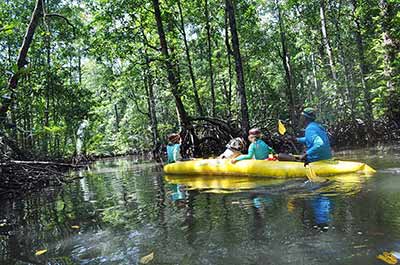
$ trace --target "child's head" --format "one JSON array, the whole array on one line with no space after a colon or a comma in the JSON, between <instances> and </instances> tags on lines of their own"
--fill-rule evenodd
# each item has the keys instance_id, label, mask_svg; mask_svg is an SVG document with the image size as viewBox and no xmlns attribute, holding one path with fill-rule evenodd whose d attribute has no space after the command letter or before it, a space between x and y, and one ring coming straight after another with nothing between
<instances>
[{"instance_id":1,"label":"child's head","mask_svg":"<svg viewBox=\"0 0 400 265\"><path fill-rule=\"evenodd\" d=\"M181 138L179 134L177 133L171 133L173 134L169 134L168 137L168 142L173 144L177 144L180 143Z\"/></svg>"},{"instance_id":2,"label":"child's head","mask_svg":"<svg viewBox=\"0 0 400 265\"><path fill-rule=\"evenodd\" d=\"M249 134L248 138L250 142L254 142L259 139L260 139L262 135L260 129L256 128L253 128L249 130Z\"/></svg>"}]
</instances>

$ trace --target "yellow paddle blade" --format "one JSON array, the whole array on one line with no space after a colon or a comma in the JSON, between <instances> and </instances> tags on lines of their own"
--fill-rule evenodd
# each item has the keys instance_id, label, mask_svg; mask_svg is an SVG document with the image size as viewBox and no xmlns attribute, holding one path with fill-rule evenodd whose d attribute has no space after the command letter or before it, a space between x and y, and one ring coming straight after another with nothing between
<instances>
[{"instance_id":1,"label":"yellow paddle blade","mask_svg":"<svg viewBox=\"0 0 400 265\"><path fill-rule=\"evenodd\" d=\"M42 249L44 250L39 250L35 252L35 256L39 256L47 252L47 249Z\"/></svg>"},{"instance_id":2,"label":"yellow paddle blade","mask_svg":"<svg viewBox=\"0 0 400 265\"><path fill-rule=\"evenodd\" d=\"M306 167L306 174L308 179L313 182L325 182L326 180L318 176L317 175L310 165L311 164L307 164Z\"/></svg>"},{"instance_id":3,"label":"yellow paddle blade","mask_svg":"<svg viewBox=\"0 0 400 265\"><path fill-rule=\"evenodd\" d=\"M281 135L284 135L286 131L286 129L284 125L281 121L282 120L278 120L278 130Z\"/></svg>"}]
</instances>

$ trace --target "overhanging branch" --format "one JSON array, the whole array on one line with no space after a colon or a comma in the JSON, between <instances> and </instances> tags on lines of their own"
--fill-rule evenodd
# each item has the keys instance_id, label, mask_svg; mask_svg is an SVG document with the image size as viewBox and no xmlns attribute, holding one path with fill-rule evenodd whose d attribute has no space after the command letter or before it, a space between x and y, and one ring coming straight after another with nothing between
<instances>
[{"instance_id":1,"label":"overhanging branch","mask_svg":"<svg viewBox=\"0 0 400 265\"><path fill-rule=\"evenodd\" d=\"M75 36L75 27L65 16L55 13L49 13L51 14L46 14L44 15L44 19L46 19L48 17L54 17L63 19L68 25L72 27L74 36Z\"/></svg>"}]
</instances>

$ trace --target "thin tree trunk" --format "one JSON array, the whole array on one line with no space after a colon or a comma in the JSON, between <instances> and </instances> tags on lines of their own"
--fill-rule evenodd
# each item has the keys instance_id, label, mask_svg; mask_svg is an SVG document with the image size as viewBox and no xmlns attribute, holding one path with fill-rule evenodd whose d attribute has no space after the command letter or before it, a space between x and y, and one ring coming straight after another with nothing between
<instances>
[{"instance_id":1,"label":"thin tree trunk","mask_svg":"<svg viewBox=\"0 0 400 265\"><path fill-rule=\"evenodd\" d=\"M231 113L232 93L232 68L231 55L233 54L229 40L229 27L228 14L226 6L225 7L224 17L225 37L225 43L227 52L228 66L228 86L227 90L226 97L228 112L228 117L231 118Z\"/></svg>"},{"instance_id":2,"label":"thin tree trunk","mask_svg":"<svg viewBox=\"0 0 400 265\"><path fill-rule=\"evenodd\" d=\"M20 76L20 72L24 67L27 63L26 59L30 46L31 45L36 28L42 15L43 8L42 4L42 0L37 0L34 9L32 13L31 19L26 31L23 42L19 51L17 59L17 69L15 73L11 77L9 81L8 86L9 90L11 90L12 94L12 100L15 100L15 89L17 88L18 82ZM7 112L10 108L11 102L7 102L0 110L0 117L5 117ZM5 123L5 118L1 120Z\"/></svg>"},{"instance_id":3,"label":"thin tree trunk","mask_svg":"<svg viewBox=\"0 0 400 265\"><path fill-rule=\"evenodd\" d=\"M276 6L278 10L278 16L280 32L280 37L282 48L282 61L285 72L286 80L286 95L288 102L288 108L290 117L292 124L296 129L297 126L296 111L294 98L293 91L295 88L294 76L292 71L290 55L288 50L286 37L284 24L281 9L278 0L276 0Z\"/></svg>"},{"instance_id":4,"label":"thin tree trunk","mask_svg":"<svg viewBox=\"0 0 400 265\"><path fill-rule=\"evenodd\" d=\"M350 108L351 118L353 122L354 122L356 118L355 115L355 107L356 109L355 101L355 97L353 91L355 87L354 81L353 78L351 74L351 66L350 68L345 60L345 56L343 52L341 50L340 54L340 58L342 66L343 64L344 70L344 80L345 80L347 96L350 102Z\"/></svg>"},{"instance_id":5,"label":"thin tree trunk","mask_svg":"<svg viewBox=\"0 0 400 265\"><path fill-rule=\"evenodd\" d=\"M170 84L173 96L174 96L177 112L180 125L183 133L189 132L189 136L194 149L193 152L195 156L198 154L198 140L193 127L182 102L179 91L179 81L177 77L176 68L173 64L169 54L168 47L163 27L161 14L159 0L153 0L154 15L156 20L158 33L161 47L161 51L164 58L163 58L167 72L169 84ZM182 149L183 153L185 154L187 147L183 144Z\"/></svg>"},{"instance_id":6,"label":"thin tree trunk","mask_svg":"<svg viewBox=\"0 0 400 265\"><path fill-rule=\"evenodd\" d=\"M245 86L243 70L242 61L240 51L240 47L236 24L235 12L232 0L226 0L226 5L227 11L229 15L229 22L230 26L234 58L235 58L236 71L237 81L237 92L239 97L241 110L241 127L243 136L247 137L249 129L249 118Z\"/></svg>"},{"instance_id":7,"label":"thin tree trunk","mask_svg":"<svg viewBox=\"0 0 400 265\"><path fill-rule=\"evenodd\" d=\"M145 64L146 67L145 72L145 84L147 96L148 106L148 111L150 120L150 124L152 132L153 150L153 158L157 160L158 150L158 145L159 147L158 141L159 137L158 132L158 123L156 113L156 106L154 92L154 84L150 66L150 60L146 49L144 50Z\"/></svg>"},{"instance_id":8,"label":"thin tree trunk","mask_svg":"<svg viewBox=\"0 0 400 265\"><path fill-rule=\"evenodd\" d=\"M313 80L314 88L316 92L317 98L319 98L319 96L318 96L321 89L320 86L320 82L317 77L317 73L316 64L314 56L314 53L311 53L311 60L312 66Z\"/></svg>"},{"instance_id":9,"label":"thin tree trunk","mask_svg":"<svg viewBox=\"0 0 400 265\"><path fill-rule=\"evenodd\" d=\"M400 92L396 90L396 85L394 79L394 69L393 65L397 54L399 52L396 48L394 39L390 32L390 23L394 15L392 11L391 13L392 8L387 0L380 0L379 5L381 13L381 25L382 31L383 41L382 45L384 50L383 61L384 67L383 72L386 83L387 96L387 100L386 104L387 108L387 113L390 119L396 123L400 123L400 108L399 106Z\"/></svg>"},{"instance_id":10,"label":"thin tree trunk","mask_svg":"<svg viewBox=\"0 0 400 265\"><path fill-rule=\"evenodd\" d=\"M169 54L165 33L163 27L160 8L159 1L157 0L153 0L153 5L155 17L157 24L157 28L161 47L161 51L164 57L164 62L167 69L168 78L175 101L178 115L179 121L182 127L186 127L189 122L188 116L185 109L179 94L179 85L178 80L176 74L176 68L171 61Z\"/></svg>"},{"instance_id":11,"label":"thin tree trunk","mask_svg":"<svg viewBox=\"0 0 400 265\"><path fill-rule=\"evenodd\" d=\"M115 119L116 120L115 123L117 133L119 131L120 117L119 118L118 104L116 103L114 103L114 107Z\"/></svg>"},{"instance_id":12,"label":"thin tree trunk","mask_svg":"<svg viewBox=\"0 0 400 265\"><path fill-rule=\"evenodd\" d=\"M346 106L347 101L351 102L352 100L350 97L352 92L349 92L355 88L353 82L353 86L350 86L350 80L349 76L351 69L349 69L347 62L351 62L352 58L347 56L346 55L346 48L343 44L340 32L340 28L339 19L341 16L340 12L341 4L340 0L338 7L338 15L333 17L333 22L335 26L336 32L336 38L338 50L338 58L341 62L341 64L344 68L344 73L343 75L345 80L344 84L337 82L338 86L335 85L339 93L338 94L337 99L339 103L337 110L342 113L345 113L345 111L348 106Z\"/></svg>"},{"instance_id":13,"label":"thin tree trunk","mask_svg":"<svg viewBox=\"0 0 400 265\"><path fill-rule=\"evenodd\" d=\"M214 77L212 61L212 56L211 37L211 33L210 20L209 15L208 0L205 0L205 4L204 9L206 21L207 40L208 54L207 52L208 57L209 69L210 79L211 99L212 112L212 116L216 116L216 107L215 90Z\"/></svg>"},{"instance_id":14,"label":"thin tree trunk","mask_svg":"<svg viewBox=\"0 0 400 265\"><path fill-rule=\"evenodd\" d=\"M50 56L51 54L50 39L48 35L46 38L46 61L47 65L46 74L46 85L45 100L44 121L44 125L45 127L49 127L50 104L50 100L51 80L51 58ZM48 147L49 133L45 133L44 136L43 149L44 147L44 153L47 154L49 148Z\"/></svg>"},{"instance_id":15,"label":"thin tree trunk","mask_svg":"<svg viewBox=\"0 0 400 265\"><path fill-rule=\"evenodd\" d=\"M370 87L366 79L368 72L369 72L365 57L364 50L364 43L363 38L361 32L361 27L359 19L357 17L356 12L357 4L357 0L352 0L352 11L354 19L355 31L355 35L357 47L358 55L360 70L361 78L361 82L364 94L364 100L365 116L366 120L372 121L373 117L372 102Z\"/></svg>"},{"instance_id":16,"label":"thin tree trunk","mask_svg":"<svg viewBox=\"0 0 400 265\"><path fill-rule=\"evenodd\" d=\"M182 31L185 48L185 52L188 64L189 72L193 88L194 96L195 103L197 111L200 116L204 116L203 110L198 93L196 82L192 65L189 47L187 40L186 31L185 31L183 15L180 0L177 0L178 7L180 16L181 30Z\"/></svg>"},{"instance_id":17,"label":"thin tree trunk","mask_svg":"<svg viewBox=\"0 0 400 265\"><path fill-rule=\"evenodd\" d=\"M330 69L332 77L336 82L337 78L335 67L335 64L333 55L332 50L328 36L326 25L325 10L325 0L320 0L320 11L321 27L322 37L323 43L326 49L326 52L328 57Z\"/></svg>"}]
</instances>

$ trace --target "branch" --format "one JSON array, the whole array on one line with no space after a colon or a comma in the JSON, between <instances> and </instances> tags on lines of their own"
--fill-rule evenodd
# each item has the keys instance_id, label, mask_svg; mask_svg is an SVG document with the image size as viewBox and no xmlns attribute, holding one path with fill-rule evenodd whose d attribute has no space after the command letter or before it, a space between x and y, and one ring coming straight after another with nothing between
<instances>
[{"instance_id":1,"label":"branch","mask_svg":"<svg viewBox=\"0 0 400 265\"><path fill-rule=\"evenodd\" d=\"M46 14L44 15L44 19L46 19L46 17L55 17L63 19L68 25L72 27L73 31L73 35L75 36L75 26L64 16L56 13L52 13L50 14Z\"/></svg>"},{"instance_id":2,"label":"branch","mask_svg":"<svg viewBox=\"0 0 400 265\"><path fill-rule=\"evenodd\" d=\"M12 160L4 163L0 163L0 166L5 166L13 164L26 165L47 165L63 167L72 168L80 167L72 164L56 162L46 161L26 161L16 160Z\"/></svg>"},{"instance_id":3,"label":"branch","mask_svg":"<svg viewBox=\"0 0 400 265\"><path fill-rule=\"evenodd\" d=\"M145 42L145 45L152 49L157 51L158 52L162 51L161 50L161 48L157 47L152 45L147 42Z\"/></svg>"},{"instance_id":4,"label":"branch","mask_svg":"<svg viewBox=\"0 0 400 265\"><path fill-rule=\"evenodd\" d=\"M136 108L138 112L148 117L150 117L150 114L140 109L140 108L136 99L137 98L135 94L131 89L129 94L128 92L128 96L134 101L135 105Z\"/></svg>"},{"instance_id":5,"label":"branch","mask_svg":"<svg viewBox=\"0 0 400 265\"><path fill-rule=\"evenodd\" d=\"M192 121L204 121L209 122L209 123L219 127L229 134L235 134L238 133L234 131L236 131L234 127L233 129L228 122L224 120L213 117L193 117L189 119Z\"/></svg>"},{"instance_id":6,"label":"branch","mask_svg":"<svg viewBox=\"0 0 400 265\"><path fill-rule=\"evenodd\" d=\"M14 29L13 28L9 26L5 26L1 28L0 29L0 34L2 31L6 31Z\"/></svg>"}]
</instances>

